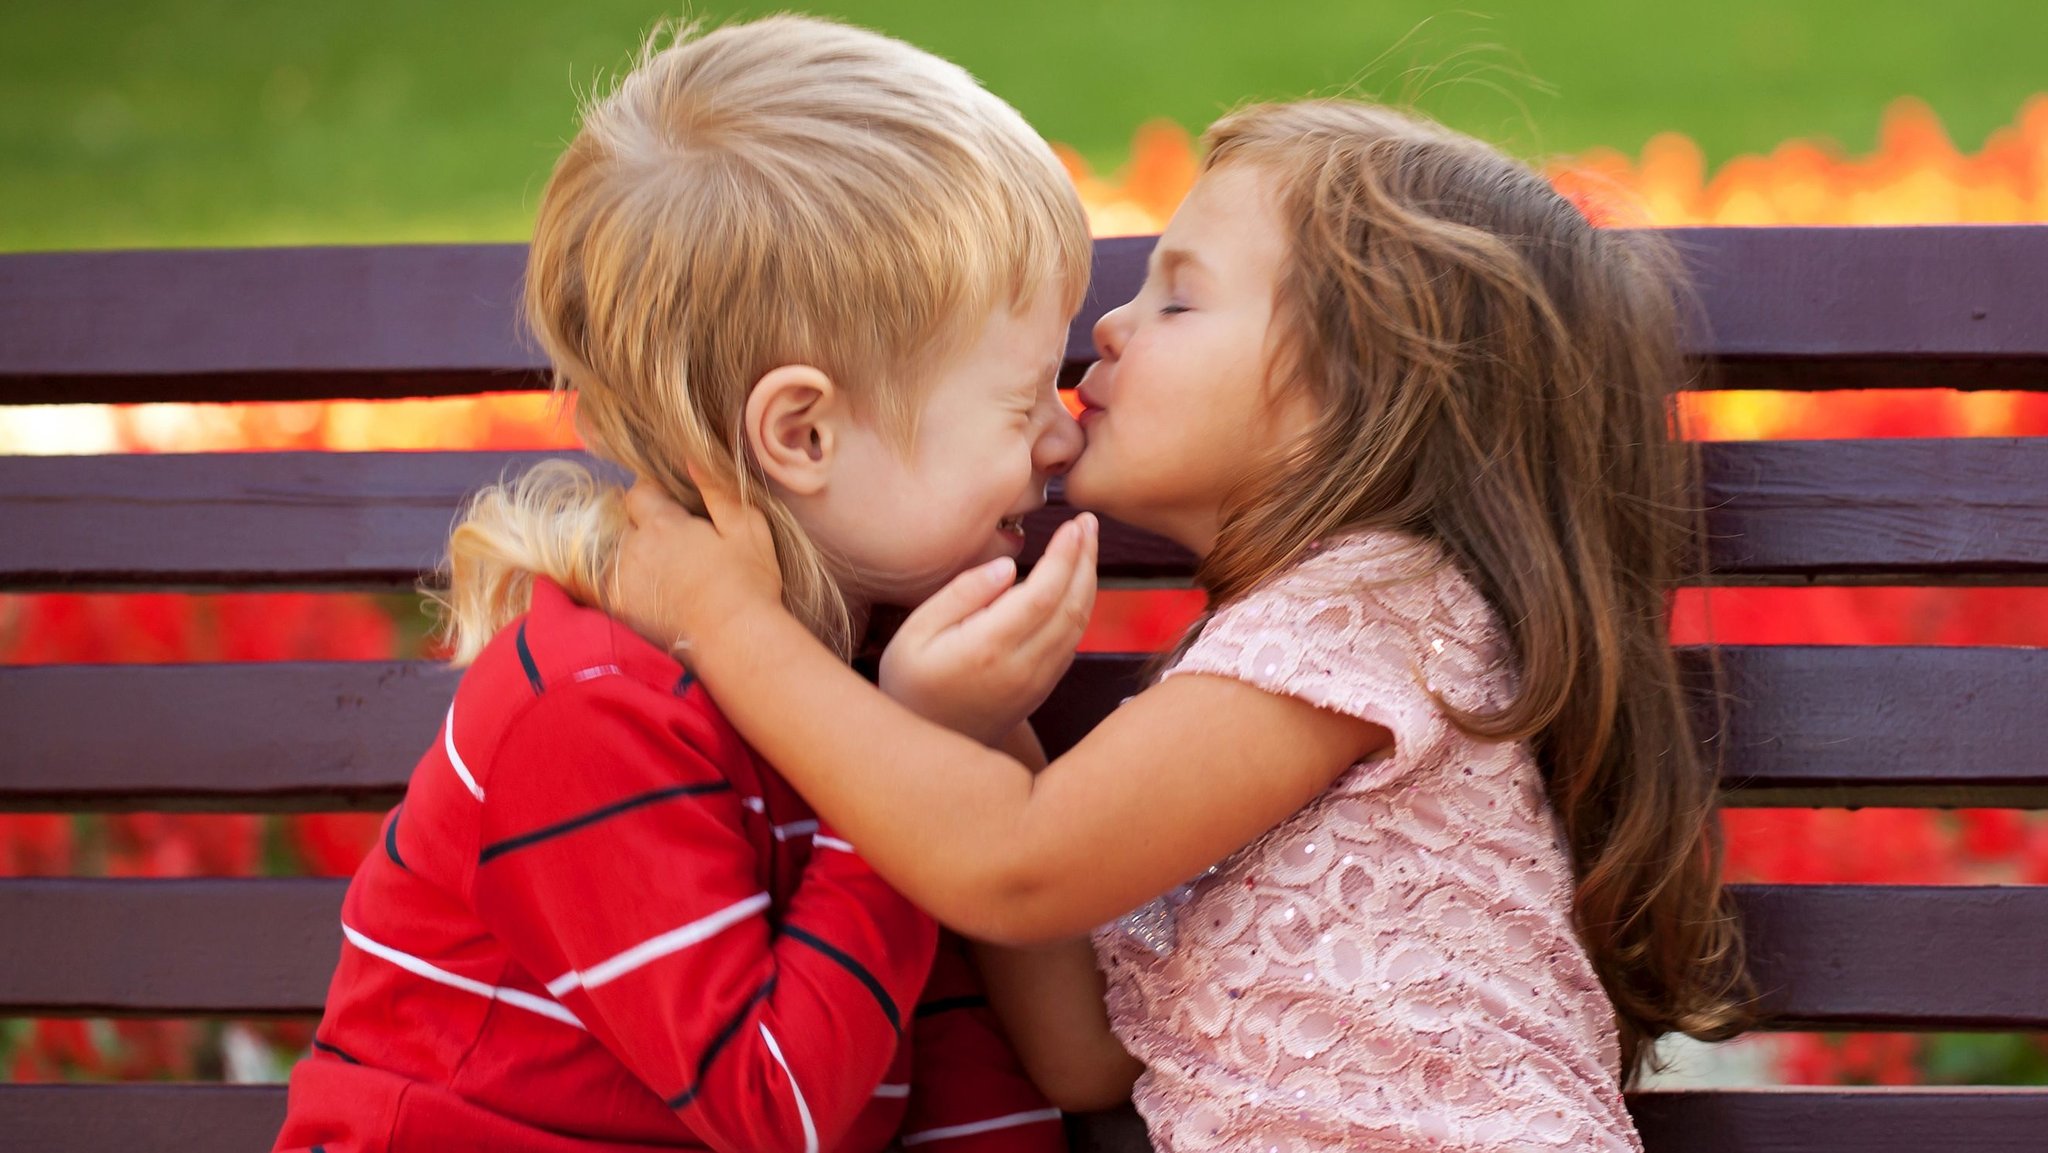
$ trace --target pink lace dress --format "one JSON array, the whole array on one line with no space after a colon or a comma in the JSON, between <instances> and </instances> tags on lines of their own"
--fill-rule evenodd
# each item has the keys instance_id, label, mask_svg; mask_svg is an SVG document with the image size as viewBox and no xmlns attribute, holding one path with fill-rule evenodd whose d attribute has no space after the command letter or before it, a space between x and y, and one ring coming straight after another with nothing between
<instances>
[{"instance_id":1,"label":"pink lace dress","mask_svg":"<svg viewBox=\"0 0 2048 1153\"><path fill-rule=\"evenodd\" d=\"M1386 726L1396 737L1392 751L1353 766L1311 804L1189 885L1096 933L1115 1032L1147 1067L1134 1098L1161 1153L1201 1150L1641 1150L1618 1087L1618 1045L1611 1007L1571 926L1569 860L1527 746L1474 740L1452 725L1431 693L1461 709L1490 709L1510 699L1514 681L1503 638L1483 597L1429 545L1381 532L1339 538L1216 616L1168 676L1192 673L1228 677Z\"/></svg>"}]
</instances>

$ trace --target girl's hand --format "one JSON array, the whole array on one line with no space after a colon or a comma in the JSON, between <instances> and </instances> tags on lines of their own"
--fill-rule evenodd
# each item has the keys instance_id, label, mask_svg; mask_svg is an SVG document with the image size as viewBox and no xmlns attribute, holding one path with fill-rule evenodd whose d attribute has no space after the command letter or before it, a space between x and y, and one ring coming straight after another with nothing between
<instances>
[{"instance_id":1,"label":"girl's hand","mask_svg":"<svg viewBox=\"0 0 2048 1153\"><path fill-rule=\"evenodd\" d=\"M705 505L708 517L695 517L647 480L639 480L624 498L629 524L618 545L613 612L641 634L671 649L696 643L708 629L765 609L781 612L781 578L767 519L722 487L691 471Z\"/></svg>"},{"instance_id":2,"label":"girl's hand","mask_svg":"<svg viewBox=\"0 0 2048 1153\"><path fill-rule=\"evenodd\" d=\"M1040 706L1069 665L1089 619L1096 590L1097 521L1085 512L1059 529L1032 573L1015 587L1015 564L1006 558L961 574L907 617L881 657L879 683L885 693L924 718L991 745L999 744Z\"/></svg>"}]
</instances>

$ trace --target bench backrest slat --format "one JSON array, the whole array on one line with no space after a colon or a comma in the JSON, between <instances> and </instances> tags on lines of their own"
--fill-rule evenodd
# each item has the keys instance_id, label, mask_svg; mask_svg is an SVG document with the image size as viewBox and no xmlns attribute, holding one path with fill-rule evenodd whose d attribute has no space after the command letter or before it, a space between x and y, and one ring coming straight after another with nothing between
<instances>
[{"instance_id":1,"label":"bench backrest slat","mask_svg":"<svg viewBox=\"0 0 2048 1153\"><path fill-rule=\"evenodd\" d=\"M436 564L464 497L481 485L529 466L545 453L335 453L303 452L0 459L0 521L13 529L0 537L0 588L236 587L409 589ZM1726 442L1701 446L1709 516L1709 568L1720 583L1933 583L1956 581L2048 582L2048 440L1983 438L1888 441ZM1113 524L1104 536L1101 572L1107 581L1186 579L1192 560L1182 549L1150 534ZM1070 511L1056 492L1054 503L1027 523L1034 553Z\"/></svg>"},{"instance_id":2,"label":"bench backrest slat","mask_svg":"<svg viewBox=\"0 0 2048 1153\"><path fill-rule=\"evenodd\" d=\"M541 359L519 331L517 301L525 249L518 245L421 245L159 252L32 253L0 256L0 404L440 395L544 386ZM1722 365L1721 387L1809 389L1891 387L2030 388L2048 381L2048 229L1917 226L1913 228L1680 229L1670 232L1696 279L1705 322L1691 347ZM1135 293L1154 239L1142 237L1099 241L1089 299L1070 331L1068 360L1077 365L1093 358L1089 332L1096 316Z\"/></svg>"},{"instance_id":3,"label":"bench backrest slat","mask_svg":"<svg viewBox=\"0 0 2048 1153\"><path fill-rule=\"evenodd\" d=\"M0 919L10 930L0 942L0 1015L124 1015L317 1013L340 945L339 912L346 882L338 879L192 879L180 880L0 879ZM1737 886L1737 896L1764 1005L1785 1025L1939 1029L2048 1029L2048 967L2012 965L2013 959L2048 955L2048 887L1886 887L1850 886ZM176 940L175 950L148 947L152 940Z\"/></svg>"},{"instance_id":4,"label":"bench backrest slat","mask_svg":"<svg viewBox=\"0 0 2048 1153\"><path fill-rule=\"evenodd\" d=\"M0 729L12 738L0 750L0 811L149 809L242 812L388 808L398 800L415 759L430 745L453 692L457 671L422 662L300 662L151 666L91 665L0 668ZM2014 648L1735 646L1720 650L1728 731L1721 753L1730 802L1739 805L2048 805L2048 711L2038 707L2048 676L2048 650ZM1084 654L1039 714L1041 734L1055 756L1138 688L1146 657L1122 654ZM1703 705L1713 690L1702 652L1687 655Z\"/></svg>"}]
</instances>

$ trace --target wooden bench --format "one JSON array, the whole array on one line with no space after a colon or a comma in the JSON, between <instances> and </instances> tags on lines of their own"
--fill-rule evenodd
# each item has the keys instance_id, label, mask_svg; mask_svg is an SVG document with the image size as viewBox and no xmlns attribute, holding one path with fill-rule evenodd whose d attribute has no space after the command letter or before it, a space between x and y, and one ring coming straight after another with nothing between
<instances>
[{"instance_id":1,"label":"wooden bench","mask_svg":"<svg viewBox=\"0 0 2048 1153\"><path fill-rule=\"evenodd\" d=\"M487 246L0 256L0 404L438 396L534 386L542 379L512 320L522 249ZM456 677L427 662L0 668L0 810L291 812L389 807L435 729ZM459 500L522 454L261 454L0 458L0 589L406 589L434 563ZM1729 388L2048 388L2048 228L1687 231L1712 333L1695 342ZM1734 698L1726 786L1735 805L2048 806L2048 651L2013 649L1767 647L1723 650ZM2048 577L2048 439L1711 444L1706 453L1715 580L1734 583L2036 584ZM0 1016L317 1015L337 952L340 881L317 879L0 879ZM2048 1028L2048 888L1758 885L1738 894L1772 1028L2017 1031ZM1640 1093L1631 1102L1654 1153L2041 1148L2048 1143L2048 1089L1792 1090ZM267 1148L283 1111L276 1085L0 1085L0 1144L27 1150L258 1150ZM1085 656L1039 718L1050 745L1062 749L1131 688L1139 656ZM1088 323L1136 287L1149 239L1101 241L1095 291L1069 342L1070 372L1089 358ZM1165 542L1113 528L1103 542L1109 582L1184 581L1189 558ZM1143 1130L1129 1112L1075 1120L1077 1149L1143 1149ZM1036 541L1068 513L1058 505L1031 520Z\"/></svg>"}]
</instances>

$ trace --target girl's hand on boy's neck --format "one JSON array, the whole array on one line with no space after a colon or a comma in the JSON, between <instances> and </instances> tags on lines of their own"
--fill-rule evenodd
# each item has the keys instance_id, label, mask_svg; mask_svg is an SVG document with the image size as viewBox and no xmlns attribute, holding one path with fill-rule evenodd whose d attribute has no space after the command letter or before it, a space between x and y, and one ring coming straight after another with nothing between
<instances>
[{"instance_id":1,"label":"girl's hand on boy's neck","mask_svg":"<svg viewBox=\"0 0 2048 1153\"><path fill-rule=\"evenodd\" d=\"M619 544L614 575L614 614L643 635L674 653L690 651L714 629L729 627L742 630L763 614L786 615L781 602L781 575L767 521L755 510L742 506L736 498L692 473L712 517L695 517L650 483L636 483L624 500L629 522Z\"/></svg>"}]
</instances>

